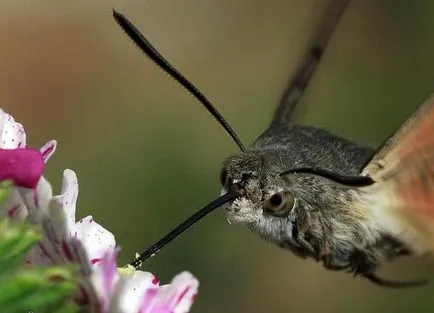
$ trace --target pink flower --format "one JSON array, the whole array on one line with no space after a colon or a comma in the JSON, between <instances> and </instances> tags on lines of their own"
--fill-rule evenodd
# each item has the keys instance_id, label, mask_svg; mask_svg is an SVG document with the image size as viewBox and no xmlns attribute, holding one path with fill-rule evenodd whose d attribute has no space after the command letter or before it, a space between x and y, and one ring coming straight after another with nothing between
<instances>
[{"instance_id":1,"label":"pink flower","mask_svg":"<svg viewBox=\"0 0 434 313\"><path fill-rule=\"evenodd\" d=\"M184 313L189 312L197 294L198 286L198 280L188 272L185 271L175 276L170 284L160 286L158 280L155 276L148 272L138 271L125 269L116 271L116 252L109 251L104 256L91 275L91 281L97 293L102 312L145 313Z\"/></svg>"},{"instance_id":2,"label":"pink flower","mask_svg":"<svg viewBox=\"0 0 434 313\"><path fill-rule=\"evenodd\" d=\"M117 251L115 238L113 234L93 220L92 214L77 221L75 215L79 189L76 173L68 168L63 173L63 180L60 194L53 196L51 184L42 175L43 166L53 154L56 148L56 141L50 141L38 151L26 148L26 135L22 126L0 109L0 173L0 179L5 178L11 179L16 183L4 206L0 208L0 214L12 219L27 219L43 229L44 237L27 255L26 266L39 266L70 263L79 264L80 286L75 300L92 312L105 313L117 312L122 313L185 313L189 311L197 293L198 283L197 279L187 272L183 272L175 277L170 284L161 286L155 276L149 272L117 270L116 259Z\"/></svg>"},{"instance_id":3,"label":"pink flower","mask_svg":"<svg viewBox=\"0 0 434 313\"><path fill-rule=\"evenodd\" d=\"M45 179L42 179L36 190L36 194L33 190L20 190L20 194L31 221L42 226L46 236L40 244L32 250L28 257L28 263L33 264L57 264L73 262L79 264L84 275L89 274L92 270L93 265L97 263L102 257L104 252L108 250L114 251L116 244L113 234L94 221L92 216L89 215L76 222L75 217L76 207L76 203L78 196L78 183L76 173L68 169L64 171L63 178L62 187L60 195L53 196L51 187Z\"/></svg>"},{"instance_id":4,"label":"pink flower","mask_svg":"<svg viewBox=\"0 0 434 313\"><path fill-rule=\"evenodd\" d=\"M32 197L25 197L29 216L43 227L46 236L39 246L35 247L28 256L28 263L35 265L48 264L58 264L72 262L80 265L83 277L77 299L80 303L89 307L92 312L159 313L183 313L188 312L197 292L198 281L189 272L184 272L176 276L170 285L160 286L155 276L149 272L137 271L130 275L121 270L118 272L116 265L116 243L113 234L94 221L90 215L76 222L75 217L76 202L78 197L78 184L76 174L71 170L64 170L61 194L43 202L48 204L48 208L36 207L32 201ZM38 197L49 199L51 190L47 185L40 185Z\"/></svg>"},{"instance_id":5,"label":"pink flower","mask_svg":"<svg viewBox=\"0 0 434 313\"><path fill-rule=\"evenodd\" d=\"M0 181L7 180L11 180L15 186L30 188L34 188L38 182L43 172L44 166L43 157L40 151L32 149L25 148L26 136L22 125L14 120L14 118L0 109Z\"/></svg>"},{"instance_id":6,"label":"pink flower","mask_svg":"<svg viewBox=\"0 0 434 313\"><path fill-rule=\"evenodd\" d=\"M45 236L27 255L26 264L35 266L71 263L79 264L81 273L84 277L88 277L92 272L93 265L98 262L106 251L114 251L116 244L113 234L94 221L91 214L76 222L75 217L76 203L78 195L78 184L76 174L71 170L64 170L61 194L54 197L50 183L42 175L43 166L39 166L40 172L34 170L35 166L31 164L29 154L39 156L39 165L46 163L56 150L57 141L51 140L38 151L26 148L26 134L22 125L16 122L11 116L0 109L0 172L0 178L14 178L14 182L26 177L33 184L16 184L0 213L12 219L27 219L43 228ZM86 290L86 280L80 296L87 297L83 294ZM28 165L20 165L24 162ZM1 169L4 163L5 168Z\"/></svg>"}]
</instances>

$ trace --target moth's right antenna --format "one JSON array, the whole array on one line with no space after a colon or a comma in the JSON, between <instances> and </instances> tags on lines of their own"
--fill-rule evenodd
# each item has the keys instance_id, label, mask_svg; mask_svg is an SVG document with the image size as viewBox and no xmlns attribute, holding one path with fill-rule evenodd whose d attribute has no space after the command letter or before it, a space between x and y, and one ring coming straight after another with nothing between
<instances>
[{"instance_id":1,"label":"moth's right antenna","mask_svg":"<svg viewBox=\"0 0 434 313\"><path fill-rule=\"evenodd\" d=\"M119 25L141 50L161 68L185 88L199 101L200 101L203 105L213 116L232 138L242 152L245 151L244 146L235 132L226 121L223 117L203 94L186 78L169 63L151 44L138 30L126 17L114 10L113 13L114 18Z\"/></svg>"}]
</instances>

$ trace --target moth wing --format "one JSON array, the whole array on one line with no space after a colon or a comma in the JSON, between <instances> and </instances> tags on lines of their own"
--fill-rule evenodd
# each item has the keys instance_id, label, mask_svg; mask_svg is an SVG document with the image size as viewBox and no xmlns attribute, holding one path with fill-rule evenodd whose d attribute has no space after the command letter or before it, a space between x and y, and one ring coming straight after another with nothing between
<instances>
[{"instance_id":1,"label":"moth wing","mask_svg":"<svg viewBox=\"0 0 434 313\"><path fill-rule=\"evenodd\" d=\"M373 193L375 200L374 208L378 214L386 214L380 217L387 225L387 229L393 233L412 249L419 253L434 252L434 96L431 96L386 142L362 171L362 175L370 176L376 183L371 187L375 189Z\"/></svg>"}]
</instances>

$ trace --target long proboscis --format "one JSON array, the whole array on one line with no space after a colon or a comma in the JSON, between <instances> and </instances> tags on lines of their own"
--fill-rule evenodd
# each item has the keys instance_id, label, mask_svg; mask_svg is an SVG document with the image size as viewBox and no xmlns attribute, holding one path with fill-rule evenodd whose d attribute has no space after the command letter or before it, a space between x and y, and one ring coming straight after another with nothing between
<instances>
[{"instance_id":1,"label":"long proboscis","mask_svg":"<svg viewBox=\"0 0 434 313\"><path fill-rule=\"evenodd\" d=\"M214 200L210 203L187 219L185 221L175 228L160 240L144 251L135 258L130 264L136 268L140 267L143 262L153 256L160 251L160 249L169 243L190 227L210 213L224 204L237 198L239 194L231 191Z\"/></svg>"},{"instance_id":2,"label":"long proboscis","mask_svg":"<svg viewBox=\"0 0 434 313\"><path fill-rule=\"evenodd\" d=\"M153 61L163 70L179 83L197 99L218 122L230 136L237 145L241 151L245 151L245 148L241 141L235 132L223 117L201 91L197 88L182 74L164 58L140 32L125 16L113 10L113 17L118 24L140 49L146 55Z\"/></svg>"}]
</instances>

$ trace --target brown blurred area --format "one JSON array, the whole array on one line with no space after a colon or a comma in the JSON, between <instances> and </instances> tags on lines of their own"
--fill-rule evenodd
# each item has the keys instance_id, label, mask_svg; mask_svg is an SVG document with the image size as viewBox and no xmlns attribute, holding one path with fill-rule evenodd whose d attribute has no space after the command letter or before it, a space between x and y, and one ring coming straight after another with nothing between
<instances>
[{"instance_id":1,"label":"brown blurred area","mask_svg":"<svg viewBox=\"0 0 434 313\"><path fill-rule=\"evenodd\" d=\"M322 11L332 1L246 1L155 0L129 1L20 1L4 0L0 5L0 106L26 126L29 144L40 147L48 139L58 139L59 147L47 168L47 176L58 191L63 169L70 168L78 173L80 188L78 213L81 217L90 214L99 222L114 232L122 248L121 263L130 261L135 252L146 247L186 217L218 195L220 190L218 175L222 161L227 156L237 152L236 147L209 115L194 99L142 55L116 25L111 16L113 7L128 16L163 54L206 94L236 130L245 143L251 143L267 125L275 105L304 52ZM300 122L324 127L352 139L376 146L401 124L434 90L434 3L430 1L354 0L350 5L303 100L299 118ZM200 279L200 292L192 312L350 312L429 312L434 305L433 286L406 290L389 290L380 288L344 273L329 272L314 262L301 260L251 234L247 229L227 223L223 212L215 212L167 247L144 266L166 282L180 270L188 269ZM434 277L433 267L422 260L409 259L385 266L380 273L389 278L407 278Z\"/></svg>"}]
</instances>

